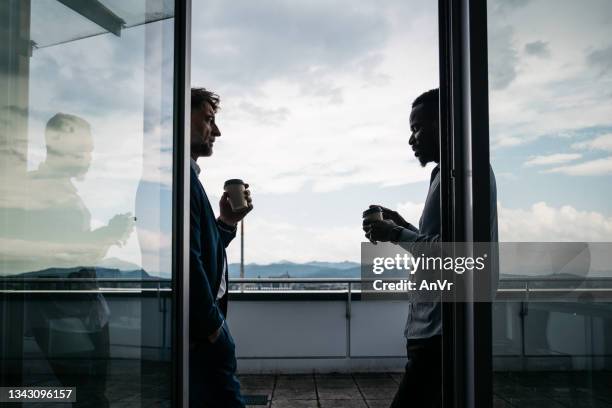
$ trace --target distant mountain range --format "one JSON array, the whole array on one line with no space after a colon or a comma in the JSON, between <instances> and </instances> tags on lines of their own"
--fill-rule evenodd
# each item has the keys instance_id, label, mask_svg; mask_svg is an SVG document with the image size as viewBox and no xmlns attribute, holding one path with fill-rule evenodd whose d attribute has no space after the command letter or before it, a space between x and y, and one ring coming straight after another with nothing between
<instances>
[{"instance_id":1,"label":"distant mountain range","mask_svg":"<svg viewBox=\"0 0 612 408\"><path fill-rule=\"evenodd\" d=\"M360 278L361 271L359 263L346 261L340 262L325 262L315 261L301 264L288 261L283 261L266 265L250 264L245 264L245 278L277 278L281 277L302 278ZM158 279L158 277L151 275L137 265L114 258L110 258L101 262L95 269L95 276L100 279L116 278L131 279ZM18 276L24 278L67 278L85 268L83 267L74 267L70 268L49 268L37 271L21 273L13 276ZM240 264L233 263L229 265L229 278L240 278Z\"/></svg>"},{"instance_id":2,"label":"distant mountain range","mask_svg":"<svg viewBox=\"0 0 612 408\"><path fill-rule=\"evenodd\" d=\"M361 277L361 267L359 263L346 261L338 262L326 262L316 261L305 263L296 263L288 261L281 261L273 264L262 265L253 263L245 265L245 278L333 278L340 279ZM101 262L99 266L95 267L95 276L99 279L117 278L130 279L160 279L159 276L151 275L137 265L114 258L111 258ZM49 268L37 271L23 273L12 275L13 277L34 278L40 277L53 278L67 278L83 269L83 267L75 267L71 268ZM540 279L576 279L580 281L586 278L596 279L602 277L594 276L586 277L567 273L541 276L531 276L523 274L502 274L499 279L506 281L513 281ZM230 263L229 268L230 279L240 278L240 263ZM169 277L160 277L165 279Z\"/></svg>"},{"instance_id":3,"label":"distant mountain range","mask_svg":"<svg viewBox=\"0 0 612 408\"><path fill-rule=\"evenodd\" d=\"M23 273L10 276L17 276L21 278L60 278L77 277L76 274L84 269L87 270L95 269L95 278L100 279L140 279L144 280L151 279L158 279L158 277L152 276L142 269L130 270L121 270L114 268L94 267L96 268L80 267L74 267L70 268L49 268L37 271ZM85 276L77 276L81 278Z\"/></svg>"},{"instance_id":4,"label":"distant mountain range","mask_svg":"<svg viewBox=\"0 0 612 408\"><path fill-rule=\"evenodd\" d=\"M270 278L274 277L311 278L359 278L361 274L360 263L346 261L340 262L320 262L316 261L300 264L287 261L283 261L266 265L250 264L245 264L245 278ZM229 264L229 272L230 278L240 278L240 264L236 263Z\"/></svg>"}]
</instances>

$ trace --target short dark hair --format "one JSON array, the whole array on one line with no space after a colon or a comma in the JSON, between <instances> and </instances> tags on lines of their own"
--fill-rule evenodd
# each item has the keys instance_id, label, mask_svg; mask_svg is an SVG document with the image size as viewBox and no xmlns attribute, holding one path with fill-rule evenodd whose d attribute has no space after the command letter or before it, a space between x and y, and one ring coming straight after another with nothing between
<instances>
[{"instance_id":1,"label":"short dark hair","mask_svg":"<svg viewBox=\"0 0 612 408\"><path fill-rule=\"evenodd\" d=\"M215 112L219 109L220 97L216 94L204 88L191 88L191 110L197 109L202 107L205 102L209 103Z\"/></svg>"},{"instance_id":2,"label":"short dark hair","mask_svg":"<svg viewBox=\"0 0 612 408\"><path fill-rule=\"evenodd\" d=\"M412 104L412 109L418 105L422 105L426 114L429 119L434 120L438 120L439 114L439 88L426 91L415 99Z\"/></svg>"}]
</instances>

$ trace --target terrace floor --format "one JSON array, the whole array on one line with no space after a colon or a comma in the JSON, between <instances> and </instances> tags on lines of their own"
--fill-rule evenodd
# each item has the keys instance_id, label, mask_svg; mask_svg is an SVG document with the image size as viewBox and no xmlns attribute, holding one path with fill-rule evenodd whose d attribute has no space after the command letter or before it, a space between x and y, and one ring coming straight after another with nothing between
<instances>
[{"instance_id":1,"label":"terrace floor","mask_svg":"<svg viewBox=\"0 0 612 408\"><path fill-rule=\"evenodd\" d=\"M397 374L379 373L371 374L336 374L324 375L320 374L302 375L248 375L240 376L243 395L268 395L270 400L268 407L281 408L295 408L326 407L344 408L389 407L402 375Z\"/></svg>"},{"instance_id":2,"label":"terrace floor","mask_svg":"<svg viewBox=\"0 0 612 408\"><path fill-rule=\"evenodd\" d=\"M401 373L370 373L324 374L239 375L244 396L263 396L263 404L247 406L254 408L260 407L277 408L365 408L388 407L398 387L401 377ZM493 377L494 387L494 408L561 408L565 407L578 408L586 407L603 408L612 408L612 371L587 372L581 371L546 371L542 372L495 372ZM92 396L101 391L112 408L153 407L170 408L172 404L169 399L171 380L169 364L151 363L136 366L132 363L114 361L104 381L105 385L102 389L95 385L101 383L92 376L86 384L75 378L70 384L78 384L77 397L80 407L93 408L105 406L95 402ZM58 379L48 374L38 376L27 386L59 386ZM70 408L71 404L58 403L45 406ZM43 405L38 403L26 404L22 406L36 408Z\"/></svg>"},{"instance_id":3,"label":"terrace floor","mask_svg":"<svg viewBox=\"0 0 612 408\"><path fill-rule=\"evenodd\" d=\"M272 375L242 375L240 378L244 395L268 395L268 403L264 405L249 405L249 407L290 408L373 408L389 406L400 381L401 374L391 373L357 373L349 374ZM502 372L494 374L494 408L528 407L533 408L553 408L612 407L612 373L551 372L535 373Z\"/></svg>"}]
</instances>

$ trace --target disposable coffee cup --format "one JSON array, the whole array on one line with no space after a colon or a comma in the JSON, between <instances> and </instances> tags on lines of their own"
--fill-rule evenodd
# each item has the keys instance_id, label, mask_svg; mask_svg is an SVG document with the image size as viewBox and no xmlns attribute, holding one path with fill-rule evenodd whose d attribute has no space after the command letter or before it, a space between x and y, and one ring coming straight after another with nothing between
<instances>
[{"instance_id":1,"label":"disposable coffee cup","mask_svg":"<svg viewBox=\"0 0 612 408\"><path fill-rule=\"evenodd\" d=\"M240 179L231 179L224 182L224 191L228 193L230 204L233 212L238 212L242 211L248 208L248 204L244 193L245 191L245 187L244 182Z\"/></svg>"},{"instance_id":2,"label":"disposable coffee cup","mask_svg":"<svg viewBox=\"0 0 612 408\"><path fill-rule=\"evenodd\" d=\"M377 221L381 221L383 220L382 209L379 207L373 207L366 210L363 213L363 217L364 221L373 222Z\"/></svg>"}]
</instances>

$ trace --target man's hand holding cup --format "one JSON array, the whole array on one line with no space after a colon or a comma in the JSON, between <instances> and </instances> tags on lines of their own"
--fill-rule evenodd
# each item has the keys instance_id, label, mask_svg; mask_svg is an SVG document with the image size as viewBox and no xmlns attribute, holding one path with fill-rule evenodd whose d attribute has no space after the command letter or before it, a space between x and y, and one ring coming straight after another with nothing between
<instances>
[{"instance_id":1,"label":"man's hand holding cup","mask_svg":"<svg viewBox=\"0 0 612 408\"><path fill-rule=\"evenodd\" d=\"M245 183L239 179L230 179L225 182L224 187L224 192L220 200L220 213L219 220L227 225L234 226L246 216L253 208L251 196L249 189L249 184Z\"/></svg>"},{"instance_id":2,"label":"man's hand holding cup","mask_svg":"<svg viewBox=\"0 0 612 408\"><path fill-rule=\"evenodd\" d=\"M376 207L381 209L383 219L393 221L397 225L410 230L414 232L418 231L418 229L410 223L405 220L398 212L385 207L380 205L370 205L370 209Z\"/></svg>"},{"instance_id":3,"label":"man's hand holding cup","mask_svg":"<svg viewBox=\"0 0 612 408\"><path fill-rule=\"evenodd\" d=\"M376 205L370 205L368 209L363 212L363 221L362 225L367 239L374 244L378 242L398 242L400 238L402 229L406 228L414 231L418 231L414 226L406 221L396 212L382 206Z\"/></svg>"}]
</instances>

